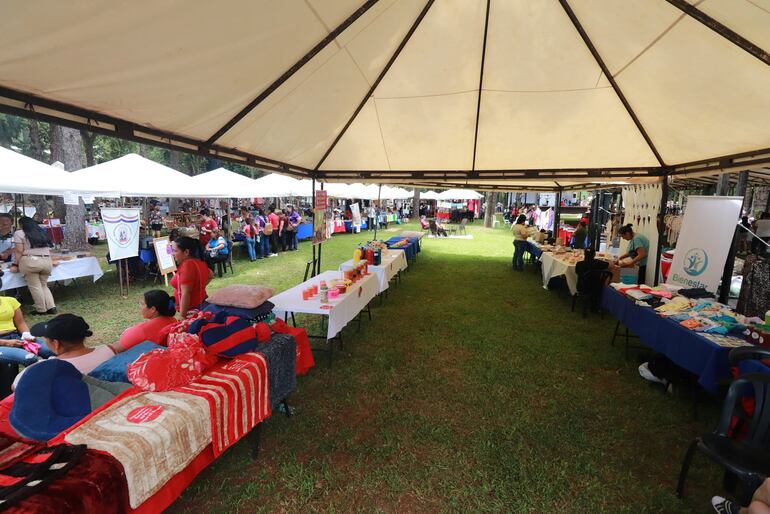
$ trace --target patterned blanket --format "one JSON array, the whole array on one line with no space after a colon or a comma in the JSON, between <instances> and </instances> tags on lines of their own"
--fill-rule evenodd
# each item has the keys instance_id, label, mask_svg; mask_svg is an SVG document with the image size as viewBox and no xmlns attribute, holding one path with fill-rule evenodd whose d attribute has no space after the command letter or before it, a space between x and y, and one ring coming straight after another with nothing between
<instances>
[{"instance_id":1,"label":"patterned blanket","mask_svg":"<svg viewBox=\"0 0 770 514\"><path fill-rule=\"evenodd\" d=\"M71 444L87 444L89 448L104 451L116 458L123 466L128 486L129 503L132 508L136 508L161 488L167 481L186 467L211 441L211 427L208 403L200 397L172 391L158 393L150 392L126 396L93 416L67 434L64 439Z\"/></svg>"},{"instance_id":2,"label":"patterned blanket","mask_svg":"<svg viewBox=\"0 0 770 514\"><path fill-rule=\"evenodd\" d=\"M264 355L256 353L247 353L216 365L190 384L174 390L204 399L209 403L212 438L214 453L217 457L232 445L247 434L251 429L270 415L269 387L267 361Z\"/></svg>"}]
</instances>

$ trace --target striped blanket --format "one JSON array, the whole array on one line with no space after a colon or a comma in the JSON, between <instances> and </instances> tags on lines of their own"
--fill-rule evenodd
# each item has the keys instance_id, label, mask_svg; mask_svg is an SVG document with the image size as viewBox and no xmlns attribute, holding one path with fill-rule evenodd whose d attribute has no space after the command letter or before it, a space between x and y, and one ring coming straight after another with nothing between
<instances>
[{"instance_id":1,"label":"striped blanket","mask_svg":"<svg viewBox=\"0 0 770 514\"><path fill-rule=\"evenodd\" d=\"M228 448L247 434L256 425L270 416L269 385L266 359L261 353L247 353L230 360L222 362L207 371L200 377L189 384L174 390L205 399L210 407L211 431L214 453L217 457Z\"/></svg>"},{"instance_id":2,"label":"striped blanket","mask_svg":"<svg viewBox=\"0 0 770 514\"><path fill-rule=\"evenodd\" d=\"M121 398L66 434L65 439L69 444L86 444L89 448L107 452L118 460L124 468L128 489L130 506L135 509L156 492L170 479L186 467L211 441L211 424L209 420L209 407L206 401L198 397L172 391L139 393Z\"/></svg>"}]
</instances>

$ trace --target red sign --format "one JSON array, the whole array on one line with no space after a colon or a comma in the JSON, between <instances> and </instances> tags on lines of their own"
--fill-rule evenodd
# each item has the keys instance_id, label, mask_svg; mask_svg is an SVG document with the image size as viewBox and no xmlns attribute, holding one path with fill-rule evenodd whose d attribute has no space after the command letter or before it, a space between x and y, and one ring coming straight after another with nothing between
<instances>
[{"instance_id":1,"label":"red sign","mask_svg":"<svg viewBox=\"0 0 770 514\"><path fill-rule=\"evenodd\" d=\"M159 405L148 406L138 407L129 412L126 418L129 422L138 424L150 422L158 418L165 408Z\"/></svg>"},{"instance_id":2,"label":"red sign","mask_svg":"<svg viewBox=\"0 0 770 514\"><path fill-rule=\"evenodd\" d=\"M323 190L316 190L315 195L315 210L326 210L328 204L327 195L327 191Z\"/></svg>"}]
</instances>

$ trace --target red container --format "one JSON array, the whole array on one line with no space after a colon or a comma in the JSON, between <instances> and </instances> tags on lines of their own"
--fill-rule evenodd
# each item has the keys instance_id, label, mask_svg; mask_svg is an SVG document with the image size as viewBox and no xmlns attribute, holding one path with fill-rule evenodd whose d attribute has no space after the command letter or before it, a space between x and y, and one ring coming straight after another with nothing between
<instances>
[{"instance_id":1,"label":"red container","mask_svg":"<svg viewBox=\"0 0 770 514\"><path fill-rule=\"evenodd\" d=\"M374 259L374 254L373 250L370 248L366 250L366 260L368 264L369 265L373 265Z\"/></svg>"}]
</instances>

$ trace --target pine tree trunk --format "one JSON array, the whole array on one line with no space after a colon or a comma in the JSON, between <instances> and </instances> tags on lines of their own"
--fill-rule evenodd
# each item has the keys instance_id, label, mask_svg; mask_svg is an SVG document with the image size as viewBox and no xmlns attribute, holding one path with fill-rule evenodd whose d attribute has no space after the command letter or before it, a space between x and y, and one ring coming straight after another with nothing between
<instances>
[{"instance_id":1,"label":"pine tree trunk","mask_svg":"<svg viewBox=\"0 0 770 514\"><path fill-rule=\"evenodd\" d=\"M52 133L52 152L54 156L53 141L60 145L56 153L60 156L67 171L74 171L82 168L82 156L83 148L81 134L79 130L53 125ZM81 197L77 205L67 205L65 214L66 226L63 246L70 250L89 250L85 225L85 207Z\"/></svg>"},{"instance_id":2,"label":"pine tree trunk","mask_svg":"<svg viewBox=\"0 0 770 514\"><path fill-rule=\"evenodd\" d=\"M411 216L415 219L419 220L420 216L419 217L420 197L420 191L416 186L414 189L413 203Z\"/></svg>"},{"instance_id":3,"label":"pine tree trunk","mask_svg":"<svg viewBox=\"0 0 770 514\"><path fill-rule=\"evenodd\" d=\"M497 200L497 193L493 192L486 192L486 206L484 220L484 228L492 228L494 219Z\"/></svg>"},{"instance_id":4,"label":"pine tree trunk","mask_svg":"<svg viewBox=\"0 0 770 514\"><path fill-rule=\"evenodd\" d=\"M90 167L95 165L94 144L96 135L92 133L85 130L80 130L80 134L82 139L86 160L86 166Z\"/></svg>"}]
</instances>

